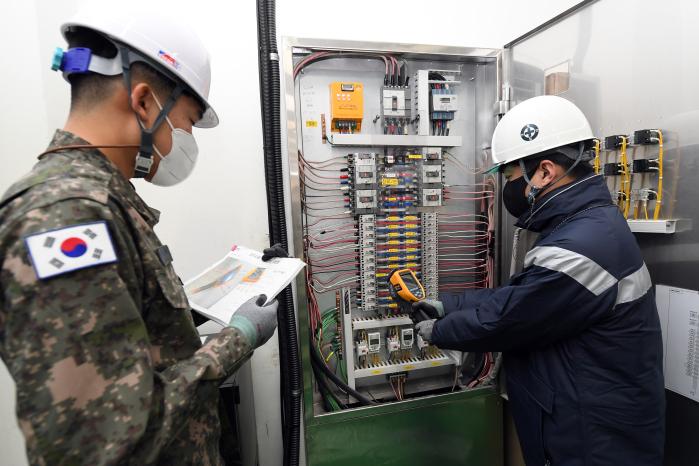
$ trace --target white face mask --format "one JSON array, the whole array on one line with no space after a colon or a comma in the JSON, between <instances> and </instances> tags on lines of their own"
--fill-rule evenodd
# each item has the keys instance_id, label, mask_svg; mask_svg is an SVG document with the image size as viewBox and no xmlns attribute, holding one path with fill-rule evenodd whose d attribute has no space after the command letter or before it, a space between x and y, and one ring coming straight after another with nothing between
<instances>
[{"instance_id":1,"label":"white face mask","mask_svg":"<svg viewBox=\"0 0 699 466\"><path fill-rule=\"evenodd\" d=\"M177 184L186 179L192 172L196 164L198 153L198 149L196 141L192 134L180 128L175 128L167 116L166 120L171 129L172 145L170 152L164 156L154 144L153 149L160 158L160 162L154 175L150 182L155 185L160 186L172 186ZM160 103L153 93L156 104L162 110Z\"/></svg>"}]
</instances>

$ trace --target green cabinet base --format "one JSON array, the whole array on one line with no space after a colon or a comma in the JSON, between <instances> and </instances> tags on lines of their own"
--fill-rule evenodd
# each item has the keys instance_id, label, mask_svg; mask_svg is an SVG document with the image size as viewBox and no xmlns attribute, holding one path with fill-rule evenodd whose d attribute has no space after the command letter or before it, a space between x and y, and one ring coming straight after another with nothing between
<instances>
[{"instance_id":1,"label":"green cabinet base","mask_svg":"<svg viewBox=\"0 0 699 466\"><path fill-rule=\"evenodd\" d=\"M408 401L327 414L306 419L305 434L308 466L355 466L359 465L386 466L503 466L503 401L493 388L475 390L432 396Z\"/></svg>"}]
</instances>

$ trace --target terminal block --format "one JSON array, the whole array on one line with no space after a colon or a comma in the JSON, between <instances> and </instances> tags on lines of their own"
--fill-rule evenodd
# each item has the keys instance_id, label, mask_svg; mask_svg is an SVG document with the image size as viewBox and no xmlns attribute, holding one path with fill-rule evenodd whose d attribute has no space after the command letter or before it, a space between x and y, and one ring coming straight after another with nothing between
<instances>
[{"instance_id":1,"label":"terminal block","mask_svg":"<svg viewBox=\"0 0 699 466\"><path fill-rule=\"evenodd\" d=\"M378 303L376 280L376 220L374 215L359 215L359 267L362 299L361 304L362 310L367 311L372 311L376 310Z\"/></svg>"},{"instance_id":2,"label":"terminal block","mask_svg":"<svg viewBox=\"0 0 699 466\"><path fill-rule=\"evenodd\" d=\"M634 159L633 162L633 173L643 173L654 172L659 170L659 164L658 160L654 159Z\"/></svg>"},{"instance_id":3,"label":"terminal block","mask_svg":"<svg viewBox=\"0 0 699 466\"><path fill-rule=\"evenodd\" d=\"M436 213L424 213L421 215L422 225L422 241L423 245L422 268L422 272L421 279L426 293L426 297L430 299L438 299L438 258L437 254L438 234L438 222Z\"/></svg>"},{"instance_id":4,"label":"terminal block","mask_svg":"<svg viewBox=\"0 0 699 466\"><path fill-rule=\"evenodd\" d=\"M657 129L645 129L634 131L633 139L633 143L637 145L653 145L659 143L659 133Z\"/></svg>"},{"instance_id":5,"label":"terminal block","mask_svg":"<svg viewBox=\"0 0 699 466\"><path fill-rule=\"evenodd\" d=\"M625 135L613 135L605 137L604 144L605 149L610 150L616 150L622 147L623 139L628 137Z\"/></svg>"},{"instance_id":6,"label":"terminal block","mask_svg":"<svg viewBox=\"0 0 699 466\"><path fill-rule=\"evenodd\" d=\"M621 164L617 163L605 163L603 169L604 176L618 176L623 174L623 167Z\"/></svg>"}]
</instances>

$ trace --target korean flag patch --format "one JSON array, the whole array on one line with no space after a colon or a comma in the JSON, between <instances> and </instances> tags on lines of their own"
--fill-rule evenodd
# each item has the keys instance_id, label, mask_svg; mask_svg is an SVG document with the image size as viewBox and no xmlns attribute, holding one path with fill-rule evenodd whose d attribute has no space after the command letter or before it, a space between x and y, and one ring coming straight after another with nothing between
<instances>
[{"instance_id":1,"label":"korean flag patch","mask_svg":"<svg viewBox=\"0 0 699 466\"><path fill-rule=\"evenodd\" d=\"M39 279L46 279L69 272L102 264L112 263L117 261L114 247L106 223L106 221L77 225L30 235L24 238L34 268Z\"/></svg>"}]
</instances>

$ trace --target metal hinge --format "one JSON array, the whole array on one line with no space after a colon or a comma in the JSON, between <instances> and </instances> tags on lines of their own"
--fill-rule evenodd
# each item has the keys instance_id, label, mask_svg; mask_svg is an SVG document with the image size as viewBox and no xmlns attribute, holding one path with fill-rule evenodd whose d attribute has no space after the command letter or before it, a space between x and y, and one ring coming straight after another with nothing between
<instances>
[{"instance_id":1,"label":"metal hinge","mask_svg":"<svg viewBox=\"0 0 699 466\"><path fill-rule=\"evenodd\" d=\"M506 113L510 110L512 105L511 94L511 87L506 84L502 86L502 94L501 92L502 99L495 102L494 105L494 115L499 117Z\"/></svg>"}]
</instances>

